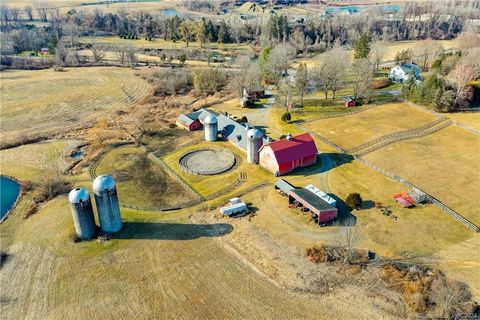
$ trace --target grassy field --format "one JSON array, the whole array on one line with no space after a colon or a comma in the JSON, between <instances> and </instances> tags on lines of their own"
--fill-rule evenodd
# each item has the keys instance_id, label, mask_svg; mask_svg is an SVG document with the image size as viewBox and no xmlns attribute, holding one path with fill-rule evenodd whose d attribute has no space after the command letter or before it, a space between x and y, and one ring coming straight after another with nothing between
<instances>
[{"instance_id":1,"label":"grassy field","mask_svg":"<svg viewBox=\"0 0 480 320\"><path fill-rule=\"evenodd\" d=\"M273 176L264 169L246 162L246 154L242 151L227 142L218 141L214 143L208 142L202 142L188 147L182 148L163 157L164 161L190 184L197 191L204 196L206 196L222 190L233 184L239 177L240 172L246 173L247 177L247 183L242 186L242 188L267 180L272 180ZM185 172L180 166L178 162L181 156L188 151L208 147L225 148L235 153L243 160L239 167L221 174L210 176L195 175Z\"/></svg>"},{"instance_id":2,"label":"grassy field","mask_svg":"<svg viewBox=\"0 0 480 320\"><path fill-rule=\"evenodd\" d=\"M0 172L17 178L21 180L38 180L47 175L51 174L59 169L60 159L67 145L66 141L58 141L54 140L33 144L25 145L10 149L0 151Z\"/></svg>"},{"instance_id":3,"label":"grassy field","mask_svg":"<svg viewBox=\"0 0 480 320\"><path fill-rule=\"evenodd\" d=\"M117 181L119 197L121 202L143 208L158 208L175 206L195 199L195 197L178 182L174 180L156 163L152 160L148 158L146 153L140 148L132 146L123 146L109 151L102 159L96 171L97 175L106 174L113 175Z\"/></svg>"},{"instance_id":4,"label":"grassy field","mask_svg":"<svg viewBox=\"0 0 480 320\"><path fill-rule=\"evenodd\" d=\"M473 129L480 130L480 112L459 112L457 113L450 113L446 115L448 117L454 120L455 123L461 124L468 127Z\"/></svg>"},{"instance_id":5,"label":"grassy field","mask_svg":"<svg viewBox=\"0 0 480 320\"><path fill-rule=\"evenodd\" d=\"M437 117L429 113L421 111L416 108L403 103L394 103L381 106L355 114L349 115L339 118L337 117L319 120L305 124L304 127L323 136L337 144L347 149L390 133L420 127L430 122L434 121Z\"/></svg>"},{"instance_id":6,"label":"grassy field","mask_svg":"<svg viewBox=\"0 0 480 320\"><path fill-rule=\"evenodd\" d=\"M62 72L56 72L50 69L37 71L10 71L2 72L0 76L1 83L0 87L2 104L0 130L3 139L31 133L48 132L91 121L110 111L128 108L150 94L152 89L148 83L134 75L134 70L119 68L69 68Z\"/></svg>"},{"instance_id":7,"label":"grassy field","mask_svg":"<svg viewBox=\"0 0 480 320\"><path fill-rule=\"evenodd\" d=\"M349 319L356 316L354 306L346 308L333 304L335 300L327 297L321 301L314 297L290 292L276 287L222 247L221 238L224 233L232 232L232 226L223 223L206 225L190 223L177 216L140 213L126 210L122 212L125 223L124 229L113 240L103 243L95 241L73 244L68 237L73 231L69 205L64 196L47 204L39 213L27 220L9 218L2 226L2 237L7 233L12 235L12 244L8 249L12 259L3 267L1 281L3 302L0 307L3 319L33 318L59 319L63 318L90 319L99 317L149 319L157 317L211 319L242 318L288 318L327 319L339 314ZM17 232L11 232L11 228L18 228Z\"/></svg>"},{"instance_id":8,"label":"grassy field","mask_svg":"<svg viewBox=\"0 0 480 320\"><path fill-rule=\"evenodd\" d=\"M480 224L480 200L477 193L480 188L480 165L478 158L480 147L480 141L479 137L461 128L455 126L451 126L436 133L417 139L399 142L385 147L365 156L366 159L403 177L422 188L475 223Z\"/></svg>"}]
</instances>

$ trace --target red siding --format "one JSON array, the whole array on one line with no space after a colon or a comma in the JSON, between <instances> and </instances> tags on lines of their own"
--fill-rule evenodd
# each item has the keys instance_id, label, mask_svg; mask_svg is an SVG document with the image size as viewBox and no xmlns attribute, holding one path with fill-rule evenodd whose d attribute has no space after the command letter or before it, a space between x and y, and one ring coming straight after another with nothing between
<instances>
[{"instance_id":1,"label":"red siding","mask_svg":"<svg viewBox=\"0 0 480 320\"><path fill-rule=\"evenodd\" d=\"M282 175L292 171L297 168L302 167L304 167L312 165L316 163L316 155L317 154L302 158L298 160L286 163L280 164L279 165L279 175Z\"/></svg>"},{"instance_id":2,"label":"red siding","mask_svg":"<svg viewBox=\"0 0 480 320\"><path fill-rule=\"evenodd\" d=\"M337 216L337 209L333 209L326 211L322 211L320 214L319 223L325 223L330 221L336 218Z\"/></svg>"}]
</instances>

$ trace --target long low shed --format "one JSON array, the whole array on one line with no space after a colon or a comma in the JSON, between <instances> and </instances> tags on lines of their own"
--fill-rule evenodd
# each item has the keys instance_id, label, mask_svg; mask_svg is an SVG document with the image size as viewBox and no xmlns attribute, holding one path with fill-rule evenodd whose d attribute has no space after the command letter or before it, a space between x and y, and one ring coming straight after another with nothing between
<instances>
[{"instance_id":1,"label":"long low shed","mask_svg":"<svg viewBox=\"0 0 480 320\"><path fill-rule=\"evenodd\" d=\"M338 213L338 209L334 207L325 201L309 190L305 189L293 189L288 191L290 205L296 201L304 207L310 210L314 214L318 217L318 222L319 224L328 222L336 218Z\"/></svg>"}]
</instances>

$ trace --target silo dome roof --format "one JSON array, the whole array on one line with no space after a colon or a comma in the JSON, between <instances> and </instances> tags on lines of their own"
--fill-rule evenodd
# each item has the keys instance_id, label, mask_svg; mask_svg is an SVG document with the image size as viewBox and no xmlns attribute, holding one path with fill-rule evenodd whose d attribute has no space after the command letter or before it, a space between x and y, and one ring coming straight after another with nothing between
<instances>
[{"instance_id":1,"label":"silo dome roof","mask_svg":"<svg viewBox=\"0 0 480 320\"><path fill-rule=\"evenodd\" d=\"M87 189L82 187L83 188L76 188L71 190L68 197L70 202L73 203L78 203L86 201L90 199L90 197L89 193Z\"/></svg>"},{"instance_id":2,"label":"silo dome roof","mask_svg":"<svg viewBox=\"0 0 480 320\"><path fill-rule=\"evenodd\" d=\"M217 123L217 118L213 115L209 115L205 118L204 123L207 124L213 124Z\"/></svg>"},{"instance_id":3,"label":"silo dome roof","mask_svg":"<svg viewBox=\"0 0 480 320\"><path fill-rule=\"evenodd\" d=\"M105 190L110 190L114 188L115 188L116 184L114 178L110 176L106 175L101 175L103 176L98 176L93 182L93 189L95 193L98 193Z\"/></svg>"},{"instance_id":4,"label":"silo dome roof","mask_svg":"<svg viewBox=\"0 0 480 320\"><path fill-rule=\"evenodd\" d=\"M263 134L258 130L254 128L249 130L248 129L247 136L250 139L259 138L263 137Z\"/></svg>"}]
</instances>

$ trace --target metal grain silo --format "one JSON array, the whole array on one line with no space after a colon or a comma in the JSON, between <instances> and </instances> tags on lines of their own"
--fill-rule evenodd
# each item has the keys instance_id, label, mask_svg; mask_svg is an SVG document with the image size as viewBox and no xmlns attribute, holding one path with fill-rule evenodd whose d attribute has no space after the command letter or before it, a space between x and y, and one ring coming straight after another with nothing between
<instances>
[{"instance_id":1,"label":"metal grain silo","mask_svg":"<svg viewBox=\"0 0 480 320\"><path fill-rule=\"evenodd\" d=\"M255 129L250 129L247 133L247 162L250 163L259 163L259 151L263 144L263 135L259 130Z\"/></svg>"},{"instance_id":2,"label":"metal grain silo","mask_svg":"<svg viewBox=\"0 0 480 320\"><path fill-rule=\"evenodd\" d=\"M107 175L97 176L93 182L93 187L96 205L97 207L99 221L102 231L109 233L114 233L118 231L122 228L122 224L115 180L110 176Z\"/></svg>"},{"instance_id":3,"label":"metal grain silo","mask_svg":"<svg viewBox=\"0 0 480 320\"><path fill-rule=\"evenodd\" d=\"M215 141L217 140L218 128L218 122L217 118L213 115L209 115L205 118L204 122L205 134L205 140L208 141Z\"/></svg>"},{"instance_id":4,"label":"metal grain silo","mask_svg":"<svg viewBox=\"0 0 480 320\"><path fill-rule=\"evenodd\" d=\"M85 188L76 188L71 190L69 194L69 199L76 232L77 236L83 239L90 239L95 235L96 231L96 227L93 212L91 200L88 190Z\"/></svg>"}]
</instances>

